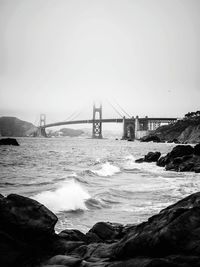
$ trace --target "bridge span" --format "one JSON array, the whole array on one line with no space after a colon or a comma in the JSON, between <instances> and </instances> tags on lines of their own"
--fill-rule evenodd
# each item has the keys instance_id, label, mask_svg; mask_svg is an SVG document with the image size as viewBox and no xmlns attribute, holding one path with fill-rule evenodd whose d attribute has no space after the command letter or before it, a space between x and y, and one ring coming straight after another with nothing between
<instances>
[{"instance_id":1,"label":"bridge span","mask_svg":"<svg viewBox=\"0 0 200 267\"><path fill-rule=\"evenodd\" d=\"M52 127L68 125L83 124L92 124L92 138L96 138L100 139L103 138L102 133L102 123L123 123L123 132L122 139L131 139L129 140L139 139L144 136L148 134L156 129L161 126L162 123L167 124L174 123L178 118L163 118L159 117L155 118L151 117L147 117L139 118L138 116L129 118L124 117L120 118L102 119L102 105L97 109L94 104L93 109L93 119L85 120L79 120L63 121L54 123L46 124L46 115L41 113L40 120L40 125L38 128L38 135L46 137L46 133L45 129ZM96 118L97 113L99 116L99 118Z\"/></svg>"}]
</instances>

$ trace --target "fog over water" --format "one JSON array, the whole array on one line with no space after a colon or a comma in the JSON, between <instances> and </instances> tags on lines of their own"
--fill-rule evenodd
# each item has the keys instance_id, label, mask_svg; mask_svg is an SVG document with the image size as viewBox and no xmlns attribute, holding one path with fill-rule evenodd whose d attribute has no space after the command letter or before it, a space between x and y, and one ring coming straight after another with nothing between
<instances>
[{"instance_id":1,"label":"fog over water","mask_svg":"<svg viewBox=\"0 0 200 267\"><path fill-rule=\"evenodd\" d=\"M38 120L40 113L46 113L49 122L63 120L75 111L82 111L80 117L84 119L91 118L91 106L94 99L108 99L112 102L116 101L132 115L147 116L170 116L181 117L187 112L199 109L200 89L200 56L199 52L200 40L200 0L170 0L166 1L154 0L101 0L78 0L69 1L61 0L0 0L0 116L16 116L34 123ZM104 118L116 116L112 109L104 105Z\"/></svg>"}]
</instances>

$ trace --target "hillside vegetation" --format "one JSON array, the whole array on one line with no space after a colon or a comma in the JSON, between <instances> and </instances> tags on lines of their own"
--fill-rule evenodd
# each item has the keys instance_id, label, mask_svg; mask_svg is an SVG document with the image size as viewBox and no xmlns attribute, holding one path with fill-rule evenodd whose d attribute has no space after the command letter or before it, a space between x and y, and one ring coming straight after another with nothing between
<instances>
[{"instance_id":1,"label":"hillside vegetation","mask_svg":"<svg viewBox=\"0 0 200 267\"><path fill-rule=\"evenodd\" d=\"M155 135L159 137L162 141L170 141L176 139L180 142L183 143L199 143L200 141L200 113L198 110L197 112L193 112L187 113L183 119L182 120L178 120L176 123L159 127L158 129L154 131L153 135Z\"/></svg>"}]
</instances>

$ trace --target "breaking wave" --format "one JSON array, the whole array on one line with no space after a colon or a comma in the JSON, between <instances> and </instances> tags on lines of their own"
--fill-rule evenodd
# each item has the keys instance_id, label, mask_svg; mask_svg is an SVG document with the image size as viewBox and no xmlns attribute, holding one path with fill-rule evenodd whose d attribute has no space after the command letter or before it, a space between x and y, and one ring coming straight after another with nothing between
<instances>
[{"instance_id":1,"label":"breaking wave","mask_svg":"<svg viewBox=\"0 0 200 267\"><path fill-rule=\"evenodd\" d=\"M84 189L76 182L74 180L70 180L70 181L63 183L61 187L60 187L54 191L45 191L34 196L33 198L43 204L47 207L54 212L68 211L83 210L87 210L87 208L85 204L85 201L91 198L88 192Z\"/></svg>"},{"instance_id":2,"label":"breaking wave","mask_svg":"<svg viewBox=\"0 0 200 267\"><path fill-rule=\"evenodd\" d=\"M105 162L107 163L102 164L100 169L98 170L94 170L92 171L93 173L99 175L97 176L102 176L106 177L107 176L111 176L115 174L120 172L120 168L109 163L109 162Z\"/></svg>"}]
</instances>

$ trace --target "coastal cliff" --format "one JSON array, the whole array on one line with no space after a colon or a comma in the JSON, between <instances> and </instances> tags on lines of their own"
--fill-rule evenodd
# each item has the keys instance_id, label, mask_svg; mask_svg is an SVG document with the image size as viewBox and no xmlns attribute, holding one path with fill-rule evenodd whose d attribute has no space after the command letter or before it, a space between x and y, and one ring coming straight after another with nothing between
<instances>
[{"instance_id":1,"label":"coastal cliff","mask_svg":"<svg viewBox=\"0 0 200 267\"><path fill-rule=\"evenodd\" d=\"M178 140L178 142L183 143L199 143L200 141L200 116L195 116L193 117L186 117L182 120L178 120L176 123L163 126L162 126L157 129L152 133L149 135L151 136L153 135L158 137L162 141L169 141Z\"/></svg>"}]
</instances>

